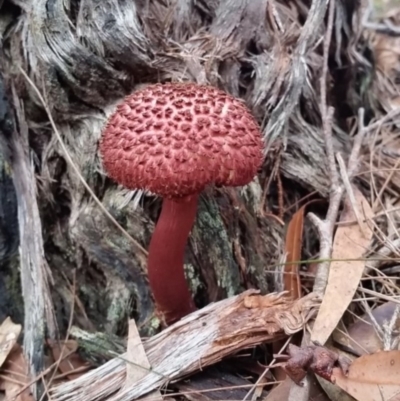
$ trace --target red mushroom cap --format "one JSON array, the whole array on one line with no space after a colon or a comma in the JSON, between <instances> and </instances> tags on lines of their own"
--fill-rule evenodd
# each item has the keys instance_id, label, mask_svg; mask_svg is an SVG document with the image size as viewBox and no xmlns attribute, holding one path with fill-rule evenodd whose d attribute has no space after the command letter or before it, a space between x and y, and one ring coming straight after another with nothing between
<instances>
[{"instance_id":1,"label":"red mushroom cap","mask_svg":"<svg viewBox=\"0 0 400 401\"><path fill-rule=\"evenodd\" d=\"M144 189L166 198L176 198L200 192L208 185L213 184L217 186L241 186L249 183L256 174L262 162L262 153L263 145L260 130L255 120L243 102L213 87L196 85L191 83L169 83L151 85L130 95L117 108L110 118L102 136L100 147L104 166L109 176L119 183L130 189Z\"/></svg>"}]
</instances>

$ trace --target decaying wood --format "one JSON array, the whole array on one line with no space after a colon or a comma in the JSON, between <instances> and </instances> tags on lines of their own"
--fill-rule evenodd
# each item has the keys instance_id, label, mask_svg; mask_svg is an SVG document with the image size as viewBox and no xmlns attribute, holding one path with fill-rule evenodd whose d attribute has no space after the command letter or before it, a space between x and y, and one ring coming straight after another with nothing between
<instances>
[{"instance_id":1,"label":"decaying wood","mask_svg":"<svg viewBox=\"0 0 400 401\"><path fill-rule=\"evenodd\" d=\"M18 210L15 189L13 183L11 160L10 161L11 152L9 140L13 133L13 128L12 105L9 98L6 95L6 89L0 73L0 266L1 270L0 279L0 321L2 321L10 315L18 322L22 322L23 308L21 297L15 296L10 289L14 284L16 288L20 288L18 268L18 251L19 239L18 220L17 216Z\"/></svg>"},{"instance_id":2,"label":"decaying wood","mask_svg":"<svg viewBox=\"0 0 400 401\"><path fill-rule=\"evenodd\" d=\"M18 205L18 214L20 238L20 251L21 285L24 302L24 352L29 364L30 375L34 377L41 373L44 365L44 346L46 334L53 338L56 334L56 326L50 288L51 275L44 256L42 229L36 195L36 186L33 177L33 163L29 154L28 137L28 128L26 124L23 111L18 102L18 98L14 96L14 105L16 106L18 126L15 127L12 140L14 181ZM32 386L32 392L37 393L36 382Z\"/></svg>"},{"instance_id":3,"label":"decaying wood","mask_svg":"<svg viewBox=\"0 0 400 401\"><path fill-rule=\"evenodd\" d=\"M261 296L253 289L236 296L210 305L189 315L169 328L143 342L152 369L134 385L115 393L123 386L126 374L126 353L77 379L53 388L51 392L53 401L86 401L102 399L107 396L110 401L126 401L138 398L171 381L176 381L239 351L263 343L273 341L301 330L309 319L315 314L320 299L312 293L296 301L287 300L283 293Z\"/></svg>"},{"instance_id":4,"label":"decaying wood","mask_svg":"<svg viewBox=\"0 0 400 401\"><path fill-rule=\"evenodd\" d=\"M15 192L12 182L10 162L10 150L6 138L11 136L13 127L10 104L5 92L5 88L1 76L0 77L0 166L0 262L2 264L8 260L16 253L16 249L18 245L18 228L15 224L17 211Z\"/></svg>"}]
</instances>

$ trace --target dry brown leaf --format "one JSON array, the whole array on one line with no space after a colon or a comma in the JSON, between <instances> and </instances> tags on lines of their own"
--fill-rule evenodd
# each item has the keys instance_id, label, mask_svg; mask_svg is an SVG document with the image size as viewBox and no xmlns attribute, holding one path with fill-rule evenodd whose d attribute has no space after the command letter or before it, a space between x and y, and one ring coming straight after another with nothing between
<instances>
[{"instance_id":1,"label":"dry brown leaf","mask_svg":"<svg viewBox=\"0 0 400 401\"><path fill-rule=\"evenodd\" d=\"M62 351L62 359L59 364L58 369L64 374L71 380L75 379L79 377L83 374L90 368L90 364L82 359L77 352L78 346L77 342L74 340L70 340L63 342L49 341L48 340L48 344L51 350L55 362L59 361Z\"/></svg>"},{"instance_id":2,"label":"dry brown leaf","mask_svg":"<svg viewBox=\"0 0 400 401\"><path fill-rule=\"evenodd\" d=\"M291 383L291 379L287 378L286 380L281 383L276 387L270 391L268 395L263 401L285 401L288 399ZM309 401L330 401L315 379L312 379L310 383L310 394Z\"/></svg>"},{"instance_id":3,"label":"dry brown leaf","mask_svg":"<svg viewBox=\"0 0 400 401\"><path fill-rule=\"evenodd\" d=\"M306 209L309 205L321 201L319 198L306 203L294 214L288 225L285 242L285 248L287 256L286 259L287 264L284 269L284 274L283 278L284 282L284 290L289 292L293 299L299 299L302 295L299 271L300 267L299 263L294 263L301 260L301 252L303 236L304 217Z\"/></svg>"},{"instance_id":4,"label":"dry brown leaf","mask_svg":"<svg viewBox=\"0 0 400 401\"><path fill-rule=\"evenodd\" d=\"M361 318L347 328L347 333L336 330L333 334L334 341L350 350L356 355L372 354L383 349L383 345L381 340L377 334L369 316L365 313ZM397 304L393 302L388 302L383 304L371 311L372 315L378 324L382 326L385 321L390 321L396 308ZM395 326L400 331L400 322Z\"/></svg>"},{"instance_id":5,"label":"dry brown leaf","mask_svg":"<svg viewBox=\"0 0 400 401\"><path fill-rule=\"evenodd\" d=\"M21 330L21 325L13 323L10 317L7 317L3 322L0 327L0 367L1 367L16 343L20 334Z\"/></svg>"},{"instance_id":6,"label":"dry brown leaf","mask_svg":"<svg viewBox=\"0 0 400 401\"><path fill-rule=\"evenodd\" d=\"M354 401L354 398L342 389L329 381L326 380L320 377L317 377L318 382L327 398L331 401Z\"/></svg>"},{"instance_id":7,"label":"dry brown leaf","mask_svg":"<svg viewBox=\"0 0 400 401\"><path fill-rule=\"evenodd\" d=\"M287 400L289 393L291 384L291 380L288 378L270 391L268 395L263 401L278 401Z\"/></svg>"},{"instance_id":8,"label":"dry brown leaf","mask_svg":"<svg viewBox=\"0 0 400 401\"><path fill-rule=\"evenodd\" d=\"M303 205L293 216L290 222L289 222L286 235L285 248L287 256L286 259L287 264L284 270L284 290L289 292L293 299L297 299L301 297L301 285L299 273L299 263L293 263L301 260L301 252L303 233L304 217L306 205Z\"/></svg>"},{"instance_id":9,"label":"dry brown leaf","mask_svg":"<svg viewBox=\"0 0 400 401\"><path fill-rule=\"evenodd\" d=\"M132 318L129 322L129 328L127 346L127 354L126 377L125 384L120 390L122 393L125 389L135 385L138 381L148 374L151 369L151 366L149 362L139 333L135 322ZM162 400L163 398L160 391L156 390L141 398L141 400L152 399Z\"/></svg>"},{"instance_id":10,"label":"dry brown leaf","mask_svg":"<svg viewBox=\"0 0 400 401\"><path fill-rule=\"evenodd\" d=\"M23 355L21 345L15 344L1 371L0 390L4 391L7 400L20 401L34 401L34 398L30 392L29 388L18 394L24 386L25 386L30 382L28 374L28 367ZM16 393L19 396L15 397Z\"/></svg>"},{"instance_id":11,"label":"dry brown leaf","mask_svg":"<svg viewBox=\"0 0 400 401\"><path fill-rule=\"evenodd\" d=\"M356 259L361 259L370 244L372 238L373 232L369 226L368 222L361 222L362 228L357 224L339 227L336 232L333 245L332 260L327 287L312 331L311 340L321 344L325 344L331 334L336 327L353 298L358 286L365 267L365 261ZM359 190L353 185L354 196L357 203L357 209L367 218L373 217L373 212L368 202ZM347 197L344 205L344 209L341 215L341 221L355 220L355 215L351 205Z\"/></svg>"},{"instance_id":12,"label":"dry brown leaf","mask_svg":"<svg viewBox=\"0 0 400 401\"><path fill-rule=\"evenodd\" d=\"M332 376L338 386L351 395L359 401L400 401L400 351L383 351L370 355L365 355L355 360L350 367L349 372L346 378L339 369L335 369Z\"/></svg>"}]
</instances>

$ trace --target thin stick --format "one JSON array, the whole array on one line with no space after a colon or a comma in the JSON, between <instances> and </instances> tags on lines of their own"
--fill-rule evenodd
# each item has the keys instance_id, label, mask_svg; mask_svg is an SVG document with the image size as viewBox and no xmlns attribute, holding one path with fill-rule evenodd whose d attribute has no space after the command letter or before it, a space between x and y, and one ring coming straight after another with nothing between
<instances>
[{"instance_id":1,"label":"thin stick","mask_svg":"<svg viewBox=\"0 0 400 401\"><path fill-rule=\"evenodd\" d=\"M320 240L320 258L329 260L331 256L333 238L333 234L341 202L345 189L345 184L335 186L339 179L339 175L335 164L329 167L332 175L331 179L331 192L329 206L327 214L324 222L315 215L311 213L308 215L310 219L314 224L319 232ZM359 154L366 131L363 123L364 113L364 109L359 109L358 133L354 140L352 151L349 158L347 169L347 175L349 179L356 174L358 166ZM315 279L314 290L321 294L325 291L328 278L330 261L320 265ZM326 144L328 154L333 154L334 152L332 141L330 139ZM332 136L332 131L327 131L323 133L331 138Z\"/></svg>"},{"instance_id":2,"label":"thin stick","mask_svg":"<svg viewBox=\"0 0 400 401\"><path fill-rule=\"evenodd\" d=\"M46 391L44 391L39 401L43 401L44 398L47 394L49 397L51 399L48 389L51 385L55 377L60 364L63 359L63 355L66 349L66 343L69 339L70 331L72 326L75 307L75 301L74 303L76 291L76 272L74 269L73 274L72 292L73 292L71 308L70 313L68 326L64 342L61 348L60 356L57 361L50 379L48 383L42 380L46 387Z\"/></svg>"},{"instance_id":3,"label":"thin stick","mask_svg":"<svg viewBox=\"0 0 400 401\"><path fill-rule=\"evenodd\" d=\"M363 107L358 110L358 131L357 135L354 140L353 147L349 158L348 165L348 174L351 179L357 172L359 156L363 140L367 132L369 127L365 127L364 124L365 111Z\"/></svg>"},{"instance_id":4,"label":"thin stick","mask_svg":"<svg viewBox=\"0 0 400 401\"><path fill-rule=\"evenodd\" d=\"M33 384L39 380L44 378L44 376L50 372L57 363L58 362L54 362L54 363L44 370L28 383L23 386L17 393L13 395L14 399L15 399L23 392L27 389ZM63 359L67 358L71 353L68 354L67 353Z\"/></svg>"},{"instance_id":5,"label":"thin stick","mask_svg":"<svg viewBox=\"0 0 400 401\"><path fill-rule=\"evenodd\" d=\"M42 380L45 384L44 380L44 376L49 373L54 369L52 376L47 386L49 388L53 380L60 364L66 358L74 352L71 352L64 354L65 348L65 342L68 340L70 331L72 326L74 310L74 302L72 302L72 306L71 308L68 327L65 341L61 350L59 359L42 372L35 378L20 389L14 396L15 398L17 397L33 384L39 380ZM76 283L76 277L74 271L73 282L73 293L75 293ZM46 390L42 395L39 401L42 401L46 394L50 398L50 396Z\"/></svg>"},{"instance_id":6,"label":"thin stick","mask_svg":"<svg viewBox=\"0 0 400 401\"><path fill-rule=\"evenodd\" d=\"M357 204L352 186L344 161L340 153L337 154L337 160L343 183L353 211L359 226L359 227L364 236L365 235L363 227L361 221L360 213Z\"/></svg>"},{"instance_id":7,"label":"thin stick","mask_svg":"<svg viewBox=\"0 0 400 401\"><path fill-rule=\"evenodd\" d=\"M319 260L320 259L326 260L319 264L314 284L314 291L316 291L320 294L323 294L327 283L329 270L335 224L338 214L340 205L344 191L344 186L339 185L339 177L335 162L332 138L331 122L333 115L333 108L329 108L329 112L327 120L324 126L324 134L326 138L331 138L326 141L326 147L327 151L331 183L331 189L330 193L329 206L325 220L322 220L313 213L309 213L308 216L318 231L320 242Z\"/></svg>"},{"instance_id":8,"label":"thin stick","mask_svg":"<svg viewBox=\"0 0 400 401\"><path fill-rule=\"evenodd\" d=\"M400 304L400 299L397 298L399 297L392 296L388 296L366 288L360 287L362 288L358 288L358 292L359 291L366 294L371 295L378 299L381 299L388 302L392 302L398 304Z\"/></svg>"},{"instance_id":9,"label":"thin stick","mask_svg":"<svg viewBox=\"0 0 400 401\"><path fill-rule=\"evenodd\" d=\"M245 396L242 401L246 401L246 400L257 387L261 385L261 382L265 376L269 371L271 369L271 365L275 363L277 358L275 356L274 358L266 368ZM277 356L281 355L288 345L292 339L292 336L290 336L285 343L281 348L276 356Z\"/></svg>"}]
</instances>

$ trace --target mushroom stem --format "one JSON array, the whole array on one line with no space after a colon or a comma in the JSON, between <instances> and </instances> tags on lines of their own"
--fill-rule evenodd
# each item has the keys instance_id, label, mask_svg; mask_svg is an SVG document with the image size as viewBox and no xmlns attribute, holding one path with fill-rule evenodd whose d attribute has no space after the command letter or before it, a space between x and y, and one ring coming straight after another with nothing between
<instances>
[{"instance_id":1,"label":"mushroom stem","mask_svg":"<svg viewBox=\"0 0 400 401\"><path fill-rule=\"evenodd\" d=\"M178 200L170 199L164 199L161 213L156 226L149 246L148 267L148 273L150 285L159 312L161 312L167 324L172 324L184 316L196 310L184 273L184 256L185 248L189 234L193 226L196 216L198 200L198 193Z\"/></svg>"}]
</instances>

